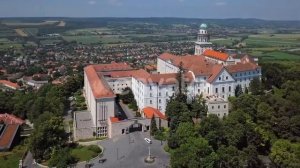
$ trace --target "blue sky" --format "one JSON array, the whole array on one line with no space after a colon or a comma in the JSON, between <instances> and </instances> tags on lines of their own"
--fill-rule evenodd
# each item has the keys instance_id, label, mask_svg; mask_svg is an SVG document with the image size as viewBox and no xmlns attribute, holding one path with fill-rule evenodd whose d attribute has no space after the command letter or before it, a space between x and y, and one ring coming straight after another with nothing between
<instances>
[{"instance_id":1,"label":"blue sky","mask_svg":"<svg viewBox=\"0 0 300 168\"><path fill-rule=\"evenodd\" d=\"M37 17L59 16L66 17L174 17L197 18L254 18L278 20L300 20L300 0L0 0L0 17Z\"/></svg>"}]
</instances>

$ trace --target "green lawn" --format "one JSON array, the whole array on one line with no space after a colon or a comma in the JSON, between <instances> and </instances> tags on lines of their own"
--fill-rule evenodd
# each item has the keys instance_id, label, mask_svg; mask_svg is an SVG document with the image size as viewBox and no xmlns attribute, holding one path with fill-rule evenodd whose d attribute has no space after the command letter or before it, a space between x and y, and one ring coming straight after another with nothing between
<instances>
[{"instance_id":1,"label":"green lawn","mask_svg":"<svg viewBox=\"0 0 300 168\"><path fill-rule=\"evenodd\" d=\"M79 146L81 145L78 146L70 151L71 155L79 160L79 162L82 161L86 161L91 159L97 156L101 153L101 149L97 146L96 145L84 146Z\"/></svg>"},{"instance_id":2,"label":"green lawn","mask_svg":"<svg viewBox=\"0 0 300 168\"><path fill-rule=\"evenodd\" d=\"M15 146L13 150L9 152L1 152L0 155L0 168L14 168L18 167L19 161L22 157L26 150L26 146L24 145L17 145L19 146Z\"/></svg>"}]
</instances>

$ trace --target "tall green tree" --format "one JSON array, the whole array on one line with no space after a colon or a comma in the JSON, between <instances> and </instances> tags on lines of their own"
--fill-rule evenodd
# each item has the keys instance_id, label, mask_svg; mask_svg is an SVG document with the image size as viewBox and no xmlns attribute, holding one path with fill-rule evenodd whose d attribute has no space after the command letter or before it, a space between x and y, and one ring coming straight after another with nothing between
<instances>
[{"instance_id":1,"label":"tall green tree","mask_svg":"<svg viewBox=\"0 0 300 168\"><path fill-rule=\"evenodd\" d=\"M191 114L193 118L200 118L202 119L207 116L208 108L206 104L206 102L202 95L200 95L200 96L196 98L196 100L192 102L191 109Z\"/></svg>"},{"instance_id":2,"label":"tall green tree","mask_svg":"<svg viewBox=\"0 0 300 168\"><path fill-rule=\"evenodd\" d=\"M66 143L67 139L67 135L64 129L63 120L63 118L54 116L48 113L46 113L41 115L36 123L35 122L34 130L30 138L29 148L33 155L36 160L39 161L47 159L49 159L51 154L56 148L60 148Z\"/></svg>"},{"instance_id":3,"label":"tall green tree","mask_svg":"<svg viewBox=\"0 0 300 168\"><path fill-rule=\"evenodd\" d=\"M235 89L235 97L238 97L243 94L243 91L241 85L237 85Z\"/></svg>"},{"instance_id":4,"label":"tall green tree","mask_svg":"<svg viewBox=\"0 0 300 168\"><path fill-rule=\"evenodd\" d=\"M154 136L157 132L158 130L155 117L154 114L151 119L151 124L150 128L151 128L150 132L151 136Z\"/></svg>"},{"instance_id":5,"label":"tall green tree","mask_svg":"<svg viewBox=\"0 0 300 168\"><path fill-rule=\"evenodd\" d=\"M262 94L263 91L262 86L260 79L256 77L257 78L252 79L249 85L249 89L251 93L251 94L255 95L259 95Z\"/></svg>"}]
</instances>

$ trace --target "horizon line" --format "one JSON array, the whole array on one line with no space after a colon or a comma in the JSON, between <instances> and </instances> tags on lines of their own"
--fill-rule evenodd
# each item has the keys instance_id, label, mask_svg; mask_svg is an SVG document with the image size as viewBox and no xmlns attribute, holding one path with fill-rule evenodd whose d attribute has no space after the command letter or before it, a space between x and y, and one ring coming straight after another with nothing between
<instances>
[{"instance_id":1,"label":"horizon line","mask_svg":"<svg viewBox=\"0 0 300 168\"><path fill-rule=\"evenodd\" d=\"M26 18L73 18L75 19L86 18L90 19L95 18L103 18L122 19L152 19L150 18L159 19L193 19L202 20L200 19L207 20L247 20L253 20L270 21L274 21L293 22L300 22L300 20L292 20L294 19L288 20L283 19L281 20L272 19L254 18L250 18L252 17L246 18L241 18L235 17L237 18L232 17L224 18L202 18L184 17L166 17L160 16L150 17L152 16L146 17L125 17L119 16L121 17L113 16L100 17L96 16L74 16L25 16L27 17L19 16L0 16L0 19L7 19Z\"/></svg>"}]
</instances>

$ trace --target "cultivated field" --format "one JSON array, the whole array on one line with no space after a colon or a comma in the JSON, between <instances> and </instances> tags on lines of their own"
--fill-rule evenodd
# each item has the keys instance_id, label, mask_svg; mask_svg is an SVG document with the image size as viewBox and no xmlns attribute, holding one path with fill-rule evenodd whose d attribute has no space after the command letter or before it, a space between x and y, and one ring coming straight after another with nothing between
<instances>
[{"instance_id":1,"label":"cultivated field","mask_svg":"<svg viewBox=\"0 0 300 168\"><path fill-rule=\"evenodd\" d=\"M22 29L15 29L16 33L22 37L26 37L29 35Z\"/></svg>"}]
</instances>

